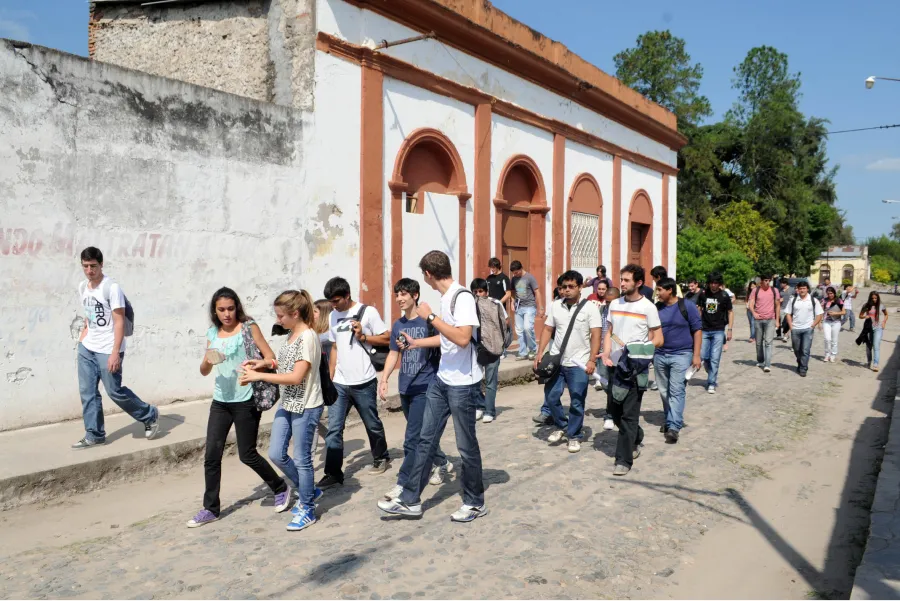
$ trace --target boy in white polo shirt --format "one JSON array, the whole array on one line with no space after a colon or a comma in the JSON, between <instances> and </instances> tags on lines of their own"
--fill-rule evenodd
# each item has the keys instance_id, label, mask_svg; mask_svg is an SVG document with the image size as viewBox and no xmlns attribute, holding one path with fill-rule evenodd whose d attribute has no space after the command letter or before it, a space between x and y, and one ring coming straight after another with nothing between
<instances>
[{"instance_id":1,"label":"boy in white polo shirt","mask_svg":"<svg viewBox=\"0 0 900 601\"><path fill-rule=\"evenodd\" d=\"M580 451L586 399L589 382L596 368L595 358L600 354L602 321L597 304L579 299L584 277L576 271L567 271L560 278L561 282L560 289L561 297L552 303L541 336L539 348L535 364L536 369L552 338L551 353L558 355L573 317L575 321L561 357L560 367L556 374L544 383L545 400L557 429L547 440L553 444L566 437L568 441L568 452L573 453ZM561 403L563 388L569 388L570 404L568 421Z\"/></svg>"},{"instance_id":2,"label":"boy in white polo shirt","mask_svg":"<svg viewBox=\"0 0 900 601\"><path fill-rule=\"evenodd\" d=\"M801 377L806 377L815 327L822 321L824 313L821 304L809 294L809 284L806 280L796 283L796 294L789 302L785 309L792 338L792 346L797 360L798 372Z\"/></svg>"}]
</instances>

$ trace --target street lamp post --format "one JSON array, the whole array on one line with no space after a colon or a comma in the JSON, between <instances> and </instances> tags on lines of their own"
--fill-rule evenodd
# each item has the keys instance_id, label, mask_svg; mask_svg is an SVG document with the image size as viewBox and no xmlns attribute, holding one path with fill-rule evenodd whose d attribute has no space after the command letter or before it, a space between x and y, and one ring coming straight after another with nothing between
<instances>
[{"instance_id":1,"label":"street lamp post","mask_svg":"<svg viewBox=\"0 0 900 601\"><path fill-rule=\"evenodd\" d=\"M900 82L900 79L896 78L885 77L875 76L870 76L865 80L865 84L867 89L872 89L874 85L876 80L884 80Z\"/></svg>"}]
</instances>

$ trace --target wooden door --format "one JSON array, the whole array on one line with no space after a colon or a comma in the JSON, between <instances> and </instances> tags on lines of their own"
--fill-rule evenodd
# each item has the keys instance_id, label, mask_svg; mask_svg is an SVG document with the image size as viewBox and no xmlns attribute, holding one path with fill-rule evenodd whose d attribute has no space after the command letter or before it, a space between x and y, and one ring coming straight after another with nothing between
<instances>
[{"instance_id":1,"label":"wooden door","mask_svg":"<svg viewBox=\"0 0 900 601\"><path fill-rule=\"evenodd\" d=\"M509 275L509 266L512 261L517 260L521 262L527 272L529 264L528 231L528 212L506 210L502 212L501 236L503 271Z\"/></svg>"},{"instance_id":2,"label":"wooden door","mask_svg":"<svg viewBox=\"0 0 900 601\"><path fill-rule=\"evenodd\" d=\"M644 253L643 253L649 227L648 225L639 223L632 223L631 226L629 251L628 256L628 262L632 264L642 265L647 268L643 263Z\"/></svg>"}]
</instances>

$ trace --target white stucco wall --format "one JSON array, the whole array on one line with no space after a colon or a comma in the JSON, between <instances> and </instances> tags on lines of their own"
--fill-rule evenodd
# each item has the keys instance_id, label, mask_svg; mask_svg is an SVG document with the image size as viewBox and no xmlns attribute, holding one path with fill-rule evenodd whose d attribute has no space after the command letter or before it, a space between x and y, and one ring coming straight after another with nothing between
<instances>
[{"instance_id":1,"label":"white stucco wall","mask_svg":"<svg viewBox=\"0 0 900 601\"><path fill-rule=\"evenodd\" d=\"M622 230L621 243L621 265L627 264L630 230L628 226L629 214L632 198L637 191L643 189L649 196L653 210L652 239L652 259L653 265L644 265L645 269L649 269L661 262L662 255L662 176L659 172L622 160L622 195L621 226Z\"/></svg>"},{"instance_id":2,"label":"white stucco wall","mask_svg":"<svg viewBox=\"0 0 900 601\"><path fill-rule=\"evenodd\" d=\"M209 322L208 303L214 291L223 285L234 288L266 332L274 321L271 304L278 292L322 277L322 267L310 269L329 246L351 227L340 220L327 198L315 199L306 192L306 125L302 112L35 47L19 49L4 41L0 43L0 150L0 229L14 244L0 244L0 374L0 430L81 416L75 351L84 317L76 289L83 278L78 256L84 246L97 246L105 253L105 272L119 282L136 309L135 335L127 340L125 383L146 401L156 403L210 396L214 382L198 374Z\"/></svg>"},{"instance_id":3,"label":"white stucco wall","mask_svg":"<svg viewBox=\"0 0 900 601\"><path fill-rule=\"evenodd\" d=\"M673 176L668 176L669 180L668 192L669 222L668 253L668 263L667 270L670 277L677 278L677 178Z\"/></svg>"},{"instance_id":4,"label":"white stucco wall","mask_svg":"<svg viewBox=\"0 0 900 601\"><path fill-rule=\"evenodd\" d=\"M577 177L584 173L592 175L599 185L603 204L602 209L601 236L601 259L600 264L605 264L609 270L612 261L613 201L613 181L614 159L611 155L577 143L566 141L565 166L564 205L567 209L574 182ZM564 237L565 258L570 256L568 223L564 227ZM579 270L585 278L594 278L596 265L592 268Z\"/></svg>"},{"instance_id":5,"label":"white stucco wall","mask_svg":"<svg viewBox=\"0 0 900 601\"><path fill-rule=\"evenodd\" d=\"M546 202L549 207L552 201L553 151L553 135L537 128L499 116L494 115L492 122L491 163L491 200L498 197L499 178L503 168L511 157L518 154L525 154L535 162L542 176L546 197ZM539 286L544 289L545 295L549 291L548 283L551 276L552 254L551 244L552 238L552 221L555 217L552 211L546 215L546 249L531 249L531 252L545 252L547 268L544 282L539 282ZM491 255L496 247L495 206L491 202Z\"/></svg>"},{"instance_id":6,"label":"white stucco wall","mask_svg":"<svg viewBox=\"0 0 900 601\"><path fill-rule=\"evenodd\" d=\"M306 133L306 178L301 199L315 206L327 206L315 222L323 223L327 217L328 228L318 226L314 223L306 226L315 232L316 245L310 247L312 260L304 267L304 281L297 283L307 288L315 299L322 298L325 282L338 274L348 280L355 297L359 294L360 169L361 83L360 67L318 51L315 64L316 100L323 107L340 107L340 110L316 110L312 118L312 126Z\"/></svg>"},{"instance_id":7,"label":"white stucco wall","mask_svg":"<svg viewBox=\"0 0 900 601\"><path fill-rule=\"evenodd\" d=\"M390 202L391 194L388 184L392 177L397 156L405 139L417 129L432 128L442 132L455 146L463 165L467 186L471 194L474 182L474 107L391 78L386 76L384 83L384 197L385 277L385 307L393 303L390 256L392 227ZM469 281L473 277L472 264L473 249L472 230L472 198L467 205L467 230L465 254L466 268L466 277ZM404 231L404 241L411 237L426 238L439 235L436 231ZM452 238L458 238L458 198L453 203L450 213L454 214ZM404 266L404 276L419 280L422 285L421 274L417 269L407 274ZM454 265L454 278L458 277L458 267ZM441 200L449 202L449 198L441 196ZM410 248L422 248L419 243Z\"/></svg>"},{"instance_id":8,"label":"white stucco wall","mask_svg":"<svg viewBox=\"0 0 900 601\"><path fill-rule=\"evenodd\" d=\"M671 165L675 167L677 153L666 146L577 104L566 98L435 40L425 40L386 49L381 52L461 84L473 87L537 113L572 125L632 151ZM367 41L395 40L414 36L420 33L370 11L361 9L340 0L317 0L317 26L319 30L356 44L361 44Z\"/></svg>"}]
</instances>

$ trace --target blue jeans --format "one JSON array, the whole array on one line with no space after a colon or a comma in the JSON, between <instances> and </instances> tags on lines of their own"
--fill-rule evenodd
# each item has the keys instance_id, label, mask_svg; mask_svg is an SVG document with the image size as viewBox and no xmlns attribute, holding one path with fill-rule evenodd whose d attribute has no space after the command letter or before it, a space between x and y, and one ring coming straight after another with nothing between
<instances>
[{"instance_id":1,"label":"blue jeans","mask_svg":"<svg viewBox=\"0 0 900 601\"><path fill-rule=\"evenodd\" d=\"M866 349L867 361L874 367L878 367L880 359L880 346L883 336L883 328L878 327L873 329L873 341L871 347L866 344Z\"/></svg>"},{"instance_id":2,"label":"blue jeans","mask_svg":"<svg viewBox=\"0 0 900 601\"><path fill-rule=\"evenodd\" d=\"M325 406L320 406L315 408L306 409L301 413L290 412L279 407L272 422L269 452L269 457L282 471L298 492L298 504L306 509L314 510L314 501L315 489L312 447L317 427ZM293 459L288 454L288 448L292 436L294 441Z\"/></svg>"},{"instance_id":3,"label":"blue jeans","mask_svg":"<svg viewBox=\"0 0 900 601\"><path fill-rule=\"evenodd\" d=\"M855 330L856 320L856 314L849 308L846 313L842 319L842 325L845 325L849 320L850 326L851 331Z\"/></svg>"},{"instance_id":4,"label":"blue jeans","mask_svg":"<svg viewBox=\"0 0 900 601\"><path fill-rule=\"evenodd\" d=\"M420 438L427 401L426 397L427 391L412 395L400 394L401 407L407 422L403 447L404 451L404 458L398 474L397 484L404 487L409 480L409 476L414 466ZM446 465L448 461L446 456L440 448L439 441L434 457L434 466L440 466Z\"/></svg>"},{"instance_id":5,"label":"blue jeans","mask_svg":"<svg viewBox=\"0 0 900 601\"><path fill-rule=\"evenodd\" d=\"M797 362L799 373L804 374L808 371L808 366L814 333L812 327L804 330L791 329L792 342L792 346Z\"/></svg>"},{"instance_id":6,"label":"blue jeans","mask_svg":"<svg viewBox=\"0 0 900 601\"><path fill-rule=\"evenodd\" d=\"M518 352L518 357L525 357L529 352L533 353L537 353L537 345L535 335L534 326L536 314L536 307L520 307L516 310L515 317L515 327L519 345Z\"/></svg>"},{"instance_id":7,"label":"blue jeans","mask_svg":"<svg viewBox=\"0 0 900 601\"><path fill-rule=\"evenodd\" d=\"M708 373L707 386L716 386L719 366L723 349L726 339L726 331L711 331L705 330L702 332L701 359Z\"/></svg>"},{"instance_id":8,"label":"blue jeans","mask_svg":"<svg viewBox=\"0 0 900 601\"><path fill-rule=\"evenodd\" d=\"M356 408L362 420L367 433L374 460L385 460L389 458L384 428L378 414L377 399L377 378L359 385L343 385L335 383L338 399L329 409L326 439L326 455L324 473L333 477L342 482L344 477L342 469L343 461L343 434L347 416L351 407Z\"/></svg>"},{"instance_id":9,"label":"blue jeans","mask_svg":"<svg viewBox=\"0 0 900 601\"><path fill-rule=\"evenodd\" d=\"M87 439L94 442L101 442L105 440L104 418L101 397L99 391L99 382L102 381L108 397L134 419L145 424L158 420L158 410L144 402L128 388L122 385L122 380L124 365L124 353L120 353L121 365L117 373L109 373L108 366L109 354L96 353L85 348L83 344L79 343L77 367L80 394L83 410L83 417Z\"/></svg>"},{"instance_id":10,"label":"blue jeans","mask_svg":"<svg viewBox=\"0 0 900 601\"><path fill-rule=\"evenodd\" d=\"M421 494L427 485L437 449L448 420L452 415L458 450L462 461L461 478L463 503L472 506L484 505L484 490L481 455L476 435L474 391L480 383L452 387L435 376L426 393L427 402L415 462L399 500L407 504L419 504Z\"/></svg>"},{"instance_id":11,"label":"blue jeans","mask_svg":"<svg viewBox=\"0 0 900 601\"><path fill-rule=\"evenodd\" d=\"M493 363L484 366L484 381L485 391L482 395L480 385L476 392L476 404L477 408L482 409L485 415L496 417L496 407L495 405L498 386L500 361L499 359Z\"/></svg>"},{"instance_id":12,"label":"blue jeans","mask_svg":"<svg viewBox=\"0 0 900 601\"><path fill-rule=\"evenodd\" d=\"M750 309L747 309L746 312L750 328L750 338L756 338L756 329L755 324L756 322L752 312Z\"/></svg>"},{"instance_id":13,"label":"blue jeans","mask_svg":"<svg viewBox=\"0 0 900 601\"><path fill-rule=\"evenodd\" d=\"M584 369L580 367L571 367L561 366L557 374L544 384L545 403L550 407L554 423L558 429L566 430L568 439L582 439L583 435L582 428L583 424L589 378ZM568 387L570 399L570 406L567 419L561 400L564 387Z\"/></svg>"},{"instance_id":14,"label":"blue jeans","mask_svg":"<svg viewBox=\"0 0 900 601\"><path fill-rule=\"evenodd\" d=\"M663 355L657 352L654 356L653 362L659 391L663 405L666 422L666 426L669 430L680 431L683 426L683 418L686 396L686 384L685 375L690 366L694 351L681 352Z\"/></svg>"},{"instance_id":15,"label":"blue jeans","mask_svg":"<svg viewBox=\"0 0 900 601\"><path fill-rule=\"evenodd\" d=\"M772 319L761 319L755 321L755 333L757 356L757 363L763 363L765 367L771 367L772 347L775 335L776 325L774 318Z\"/></svg>"}]
</instances>

